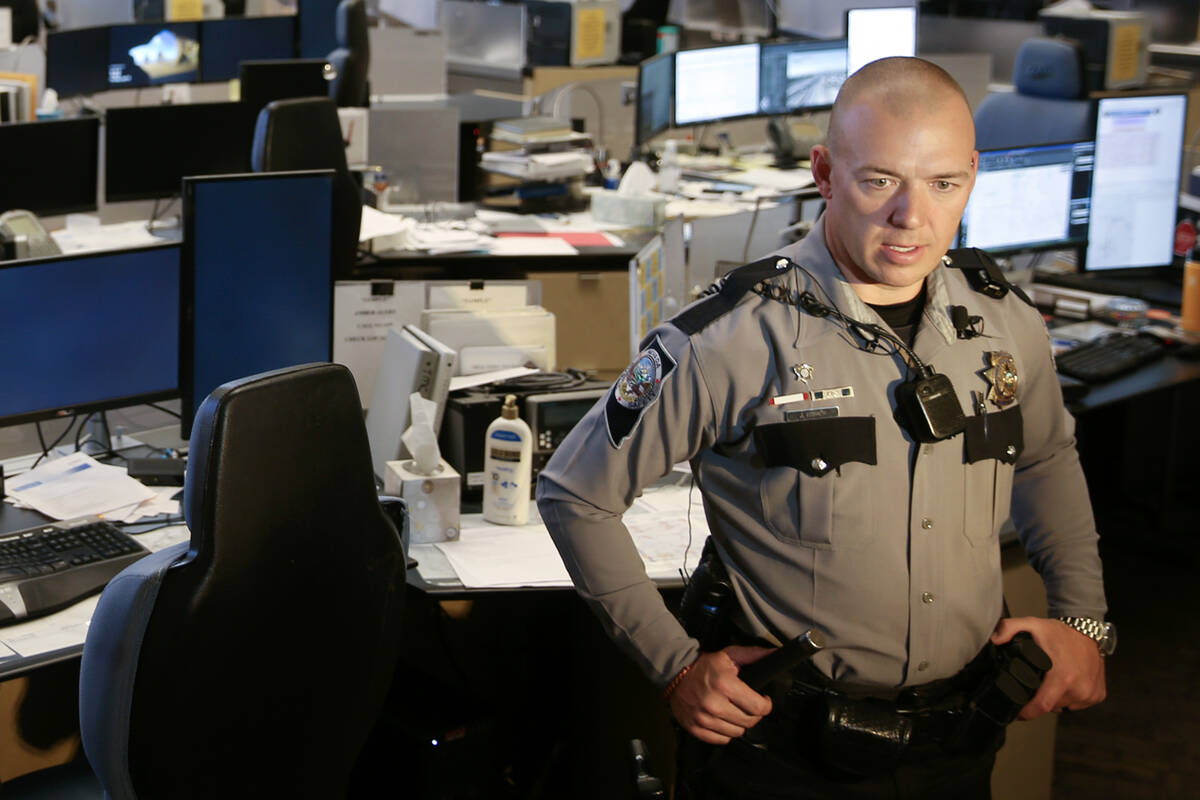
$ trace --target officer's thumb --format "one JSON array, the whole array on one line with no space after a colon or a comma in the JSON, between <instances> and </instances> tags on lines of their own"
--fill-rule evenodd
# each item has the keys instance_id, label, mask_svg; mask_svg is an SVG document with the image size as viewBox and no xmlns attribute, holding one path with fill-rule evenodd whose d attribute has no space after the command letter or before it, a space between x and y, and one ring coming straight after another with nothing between
<instances>
[{"instance_id":1,"label":"officer's thumb","mask_svg":"<svg viewBox=\"0 0 1200 800\"><path fill-rule=\"evenodd\" d=\"M1001 645L1011 640L1011 638L1023 629L1011 618L1005 618L1000 620L990 637L990 641L995 645Z\"/></svg>"},{"instance_id":2,"label":"officer's thumb","mask_svg":"<svg viewBox=\"0 0 1200 800\"><path fill-rule=\"evenodd\" d=\"M724 648L724 651L739 668L759 660L766 655L774 651L775 648L768 648L753 646L744 646L732 645Z\"/></svg>"}]
</instances>

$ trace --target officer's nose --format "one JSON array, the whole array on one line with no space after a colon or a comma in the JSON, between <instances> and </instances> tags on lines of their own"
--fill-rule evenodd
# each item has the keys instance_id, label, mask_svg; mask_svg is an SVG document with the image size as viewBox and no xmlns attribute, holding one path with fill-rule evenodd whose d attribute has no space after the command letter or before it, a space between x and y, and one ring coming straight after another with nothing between
<instances>
[{"instance_id":1,"label":"officer's nose","mask_svg":"<svg viewBox=\"0 0 1200 800\"><path fill-rule=\"evenodd\" d=\"M920 187L905 185L892 197L892 206L889 216L889 222L896 227L906 229L914 229L922 225L926 217L926 197L921 193Z\"/></svg>"}]
</instances>

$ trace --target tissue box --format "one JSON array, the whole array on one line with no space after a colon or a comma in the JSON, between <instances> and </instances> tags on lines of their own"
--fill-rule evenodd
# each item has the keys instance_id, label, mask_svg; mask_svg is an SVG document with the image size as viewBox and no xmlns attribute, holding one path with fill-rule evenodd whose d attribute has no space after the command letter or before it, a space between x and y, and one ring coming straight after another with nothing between
<instances>
[{"instance_id":1,"label":"tissue box","mask_svg":"<svg viewBox=\"0 0 1200 800\"><path fill-rule=\"evenodd\" d=\"M667 200L664 196L646 195L623 195L614 190L601 190L591 194L591 213L594 220L599 222L626 225L634 227L661 227L665 221Z\"/></svg>"},{"instance_id":2,"label":"tissue box","mask_svg":"<svg viewBox=\"0 0 1200 800\"><path fill-rule=\"evenodd\" d=\"M386 462L384 473L384 494L402 497L407 502L412 544L429 543L458 539L459 532L461 479L457 471L442 458L433 475L420 474L413 471L414 462L410 460Z\"/></svg>"}]
</instances>

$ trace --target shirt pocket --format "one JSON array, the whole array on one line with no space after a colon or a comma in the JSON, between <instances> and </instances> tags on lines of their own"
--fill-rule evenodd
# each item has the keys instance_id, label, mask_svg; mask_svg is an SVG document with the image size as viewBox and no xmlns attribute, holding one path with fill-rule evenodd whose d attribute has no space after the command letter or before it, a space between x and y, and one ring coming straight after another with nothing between
<instances>
[{"instance_id":1,"label":"shirt pocket","mask_svg":"<svg viewBox=\"0 0 1200 800\"><path fill-rule=\"evenodd\" d=\"M760 484L760 499L764 524L775 537L783 541L824 549L858 549L870 542L875 528L871 521L870 481L851 473L863 468L857 465L876 465L875 421L873 417L833 417L766 425L756 428L753 435L757 453L763 468Z\"/></svg>"},{"instance_id":2,"label":"shirt pocket","mask_svg":"<svg viewBox=\"0 0 1200 800\"><path fill-rule=\"evenodd\" d=\"M991 542L1009 516L1015 463L1023 450L1023 422L1019 405L1002 411L969 417L964 434L964 467L965 471L964 502L964 533L973 546Z\"/></svg>"}]
</instances>

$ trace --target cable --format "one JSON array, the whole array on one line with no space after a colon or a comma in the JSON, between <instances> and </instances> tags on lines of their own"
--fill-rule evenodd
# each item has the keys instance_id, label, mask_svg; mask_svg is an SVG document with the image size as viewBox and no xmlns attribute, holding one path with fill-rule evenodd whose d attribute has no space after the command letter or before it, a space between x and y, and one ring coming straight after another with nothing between
<instances>
[{"instance_id":1,"label":"cable","mask_svg":"<svg viewBox=\"0 0 1200 800\"><path fill-rule=\"evenodd\" d=\"M569 369L565 372L539 372L495 382L487 386L487 390L499 393L513 393L533 391L561 391L580 386L588 380L587 374L579 370Z\"/></svg>"},{"instance_id":2,"label":"cable","mask_svg":"<svg viewBox=\"0 0 1200 800\"><path fill-rule=\"evenodd\" d=\"M51 443L49 447L45 447L40 424L40 422L35 423L38 435L39 441L43 448L42 453L30 468L31 470L37 467L39 463L50 455L50 453L68 434L78 418L78 414L73 414L70 421L61 434Z\"/></svg>"},{"instance_id":3,"label":"cable","mask_svg":"<svg viewBox=\"0 0 1200 800\"><path fill-rule=\"evenodd\" d=\"M155 403L146 403L147 406L177 418L182 419L181 414L170 409Z\"/></svg>"}]
</instances>

